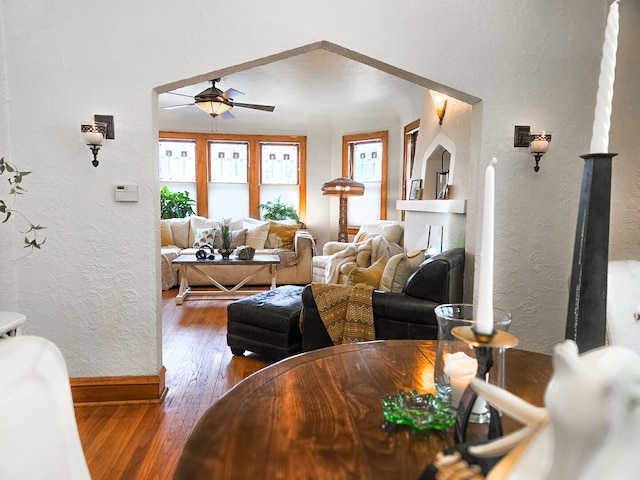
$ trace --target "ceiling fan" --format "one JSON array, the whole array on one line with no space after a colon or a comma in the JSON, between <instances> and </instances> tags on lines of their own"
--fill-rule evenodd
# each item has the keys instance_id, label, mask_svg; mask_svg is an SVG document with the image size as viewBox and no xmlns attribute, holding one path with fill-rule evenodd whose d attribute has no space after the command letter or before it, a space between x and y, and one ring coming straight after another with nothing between
<instances>
[{"instance_id":1,"label":"ceiling fan","mask_svg":"<svg viewBox=\"0 0 640 480\"><path fill-rule=\"evenodd\" d=\"M234 118L230 111L234 107L241 107L270 112L274 112L275 106L261 105L235 102L233 99L237 96L244 95L243 93L231 88L223 92L214 85L221 80L218 78L211 81L212 86L205 90L194 96L173 92L166 92L168 93L193 98L194 103L161 107L165 109L172 109L195 105L213 117L221 116L223 118Z\"/></svg>"}]
</instances>

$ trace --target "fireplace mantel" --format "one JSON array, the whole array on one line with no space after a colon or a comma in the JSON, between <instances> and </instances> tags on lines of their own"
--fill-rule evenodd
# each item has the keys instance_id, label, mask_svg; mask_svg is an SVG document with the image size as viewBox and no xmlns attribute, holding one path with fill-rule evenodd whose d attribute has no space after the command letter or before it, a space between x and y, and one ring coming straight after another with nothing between
<instances>
[{"instance_id":1,"label":"fireplace mantel","mask_svg":"<svg viewBox=\"0 0 640 480\"><path fill-rule=\"evenodd\" d=\"M439 225L443 227L442 249L446 250L451 248L464 246L466 227L466 200L460 199L452 199L450 200L397 200L396 205L397 210L405 210L405 224L404 245L407 250L416 248L421 249L427 248L428 236L427 230L430 225Z\"/></svg>"},{"instance_id":2,"label":"fireplace mantel","mask_svg":"<svg viewBox=\"0 0 640 480\"><path fill-rule=\"evenodd\" d=\"M460 199L452 199L450 200L398 200L396 204L396 209L399 210L421 212L443 213L466 214L466 200Z\"/></svg>"}]
</instances>

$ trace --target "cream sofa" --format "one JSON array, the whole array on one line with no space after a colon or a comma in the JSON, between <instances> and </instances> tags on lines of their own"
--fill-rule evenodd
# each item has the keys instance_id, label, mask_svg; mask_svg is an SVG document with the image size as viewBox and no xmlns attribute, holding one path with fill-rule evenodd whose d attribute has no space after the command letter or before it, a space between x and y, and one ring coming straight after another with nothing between
<instances>
[{"instance_id":1,"label":"cream sofa","mask_svg":"<svg viewBox=\"0 0 640 480\"><path fill-rule=\"evenodd\" d=\"M312 279L312 258L315 252L315 245L312 237L305 229L300 229L298 225L287 222L279 222L261 221L249 218L232 221L230 227L232 234L232 246L247 245L256 249L256 254L266 253L279 255L281 263L277 266L276 284L297 284L302 285L310 283ZM171 262L181 254L194 255L202 243L211 244L214 239L215 230L220 226L219 221L199 216L190 217L161 220L161 235L162 289L166 290L178 285L180 280L178 270ZM235 285L251 274L256 267L239 265L232 268L205 264L201 269L224 285ZM210 285L209 279L192 269L188 269L187 281L192 285ZM246 285L271 285L271 276L269 270L265 269L250 280Z\"/></svg>"}]
</instances>

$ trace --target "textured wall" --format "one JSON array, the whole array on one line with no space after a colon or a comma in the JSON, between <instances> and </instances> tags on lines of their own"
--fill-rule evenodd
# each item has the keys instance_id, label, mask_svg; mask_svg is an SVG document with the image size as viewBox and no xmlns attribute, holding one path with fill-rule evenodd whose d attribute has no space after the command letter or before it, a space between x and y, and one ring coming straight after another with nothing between
<instances>
[{"instance_id":1,"label":"textured wall","mask_svg":"<svg viewBox=\"0 0 640 480\"><path fill-rule=\"evenodd\" d=\"M15 299L0 297L0 308L17 308L28 315L28 332L49 337L61 347L73 376L155 374L161 364L160 292L159 288L156 115L153 88L324 39L483 99L473 110L468 192L469 208L467 239L475 237L483 170L493 156L498 156L496 224L496 304L514 313L514 332L522 338L524 347L546 351L563 335L581 164L578 155L588 150L607 3L602 0L532 1L407 1L400 12L392 0L340 2L333 0L313 3L249 1L242 8L241 22L232 21L210 27L219 12L237 8L235 3L195 0L185 7L178 2L117 1L106 4L78 0L18 2L1 1L5 86L0 91L5 108L0 117L0 135L6 135L7 150L22 167L34 171L24 206L37 222L48 225L46 250L21 260L18 269L9 268L23 239L15 235L0 252L2 286L15 289ZM638 69L628 65L618 78L627 86L615 97L612 145L625 159L632 158L634 133L638 130ZM512 147L513 126L518 123L554 130L554 140L538 174L533 173L530 154ZM108 141L100 154L100 167L91 167L89 151L80 138L79 124L95 114L114 114L117 139ZM623 160L616 166L616 198L629 212L616 215L617 223L637 216L637 162ZM621 3L622 31L620 63L634 63L640 32L635 4ZM112 189L119 182L138 183L141 201L133 204L115 203ZM637 242L637 230L626 230L616 241L615 250L627 253ZM327 176L318 167L308 175ZM331 130L319 134L331 140ZM471 255L478 247L467 243ZM333 159L329 173L337 172Z\"/></svg>"},{"instance_id":2,"label":"textured wall","mask_svg":"<svg viewBox=\"0 0 640 480\"><path fill-rule=\"evenodd\" d=\"M638 86L640 77L640 62L637 57L640 46L640 1L629 2L620 2L620 30L614 94L610 141L610 151L620 154L613 159L610 249L610 260L640 260L640 150L634 143L640 124L640 99Z\"/></svg>"}]
</instances>

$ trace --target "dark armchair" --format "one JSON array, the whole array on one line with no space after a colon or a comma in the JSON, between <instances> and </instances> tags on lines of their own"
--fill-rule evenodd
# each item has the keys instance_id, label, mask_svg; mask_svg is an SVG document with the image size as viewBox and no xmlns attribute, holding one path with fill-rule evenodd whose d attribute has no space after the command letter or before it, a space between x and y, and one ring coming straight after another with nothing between
<instances>
[{"instance_id":1,"label":"dark armchair","mask_svg":"<svg viewBox=\"0 0 640 480\"><path fill-rule=\"evenodd\" d=\"M391 293L374 290L372 300L376 339L437 339L437 323L434 311L436 306L446 303L462 303L465 253L463 247L443 252L424 261L408 279L402 293ZM302 328L303 350L308 351L333 345L320 317L312 292L311 286L307 285L303 291L303 323Z\"/></svg>"}]
</instances>

